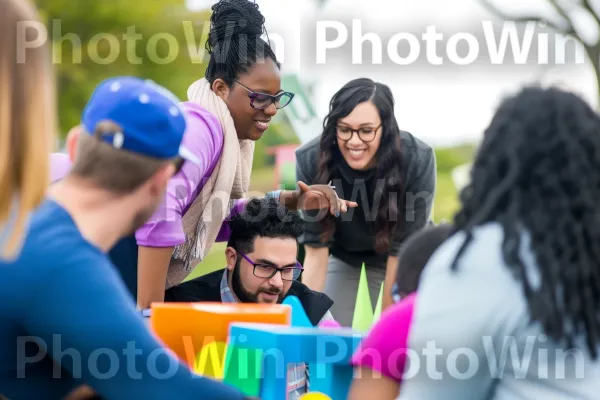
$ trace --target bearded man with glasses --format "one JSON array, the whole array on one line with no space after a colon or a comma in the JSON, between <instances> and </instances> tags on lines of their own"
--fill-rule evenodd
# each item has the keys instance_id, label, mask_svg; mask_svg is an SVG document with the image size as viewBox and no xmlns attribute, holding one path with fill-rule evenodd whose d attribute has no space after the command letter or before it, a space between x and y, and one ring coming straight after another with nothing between
<instances>
[{"instance_id":1,"label":"bearded man with glasses","mask_svg":"<svg viewBox=\"0 0 600 400\"><path fill-rule=\"evenodd\" d=\"M318 325L322 320L333 319L329 311L333 302L327 295L311 290L300 282L299 278L303 271L302 265L297 261L298 249L298 237L303 234L303 223L299 216L270 198L251 199L242 212L229 218L230 236L225 253L227 264L225 268L180 284L166 291L165 300L169 302L187 302L210 301L256 303L281 303L289 294L298 297L313 325Z\"/></svg>"},{"instance_id":2,"label":"bearded man with glasses","mask_svg":"<svg viewBox=\"0 0 600 400\"><path fill-rule=\"evenodd\" d=\"M311 323L316 326L322 322L334 319L329 311L334 302L325 294L311 290L298 280L304 268L297 260L298 246L297 238L303 234L303 223L299 216L281 205L272 198L252 199L241 213L230 218L229 225L231 232L225 253L227 264L225 268L183 283L167 290L165 294L165 302L198 302L203 301L233 303L280 303L288 296L293 295L298 297ZM307 372L304 363L289 366L288 375L288 387L289 399L298 399L308 388Z\"/></svg>"}]
</instances>

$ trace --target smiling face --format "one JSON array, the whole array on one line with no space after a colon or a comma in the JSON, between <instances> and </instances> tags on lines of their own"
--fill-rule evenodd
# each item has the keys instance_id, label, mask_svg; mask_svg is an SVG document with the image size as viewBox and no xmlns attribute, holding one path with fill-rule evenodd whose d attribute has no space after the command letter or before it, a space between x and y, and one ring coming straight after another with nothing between
<instances>
[{"instance_id":1,"label":"smiling face","mask_svg":"<svg viewBox=\"0 0 600 400\"><path fill-rule=\"evenodd\" d=\"M234 81L230 87L218 78L213 84L213 91L225 101L233 119L239 140L244 139L256 140L260 139L269 126L270 121L278 111L274 103L261 110L252 107L248 90L272 95L276 95L282 92L279 68L274 61L269 58L256 63L236 79L239 83Z\"/></svg>"},{"instance_id":2,"label":"smiling face","mask_svg":"<svg viewBox=\"0 0 600 400\"><path fill-rule=\"evenodd\" d=\"M352 169L359 170L366 170L372 168L375 164L377 151L381 142L382 131L381 120L378 110L372 102L364 102L357 105L350 114L338 120L336 136L339 149L345 160Z\"/></svg>"}]
</instances>

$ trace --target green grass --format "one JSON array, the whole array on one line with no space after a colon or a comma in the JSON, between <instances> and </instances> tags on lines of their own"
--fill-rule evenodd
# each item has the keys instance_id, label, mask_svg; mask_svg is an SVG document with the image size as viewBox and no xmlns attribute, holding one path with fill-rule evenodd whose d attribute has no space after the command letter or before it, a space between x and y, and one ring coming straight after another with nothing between
<instances>
[{"instance_id":1,"label":"green grass","mask_svg":"<svg viewBox=\"0 0 600 400\"><path fill-rule=\"evenodd\" d=\"M204 259L191 273L186 280L194 279L195 278L223 268L226 266L226 263L224 254L226 246L226 243L215 243L211 248L208 254Z\"/></svg>"},{"instance_id":2,"label":"green grass","mask_svg":"<svg viewBox=\"0 0 600 400\"><path fill-rule=\"evenodd\" d=\"M458 194L451 177L450 172L442 171L443 172L438 172L436 186L436 195L434 201L433 220L437 223L444 221L450 222L453 218L454 214L458 209L459 205Z\"/></svg>"},{"instance_id":3,"label":"green grass","mask_svg":"<svg viewBox=\"0 0 600 400\"><path fill-rule=\"evenodd\" d=\"M250 188L249 188L251 192L258 192L265 193L276 189L276 184L274 176L274 168L270 167L264 167L259 169L253 170L250 183Z\"/></svg>"}]
</instances>

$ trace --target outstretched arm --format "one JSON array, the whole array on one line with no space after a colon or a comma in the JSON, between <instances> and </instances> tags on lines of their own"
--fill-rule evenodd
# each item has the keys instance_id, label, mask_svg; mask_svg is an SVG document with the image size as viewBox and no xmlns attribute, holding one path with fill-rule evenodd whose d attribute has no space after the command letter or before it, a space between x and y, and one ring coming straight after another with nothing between
<instances>
[{"instance_id":1,"label":"outstretched arm","mask_svg":"<svg viewBox=\"0 0 600 400\"><path fill-rule=\"evenodd\" d=\"M61 366L104 398L117 399L129 399L139 397L151 399L175 398L180 399L225 399L240 400L244 398L238 390L212 380L197 376L170 351L164 348L147 328L143 319L136 311L132 300L110 263L97 256L73 255L70 264L52 268L32 298L24 318L24 327Z\"/></svg>"}]
</instances>

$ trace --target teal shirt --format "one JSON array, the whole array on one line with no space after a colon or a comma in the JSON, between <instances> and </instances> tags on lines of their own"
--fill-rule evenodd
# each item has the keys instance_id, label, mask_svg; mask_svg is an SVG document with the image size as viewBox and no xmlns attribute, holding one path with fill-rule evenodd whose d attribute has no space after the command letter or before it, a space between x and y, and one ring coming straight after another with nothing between
<instances>
[{"instance_id":1,"label":"teal shirt","mask_svg":"<svg viewBox=\"0 0 600 400\"><path fill-rule=\"evenodd\" d=\"M456 273L449 267L464 238L464 233L459 233L448 239L433 255L422 274L416 300L409 339L410 349L398 400L485 400L550 399L555 400L598 399L600 395L600 360L591 360L585 343L581 339L577 349L567 350L545 336L539 323L530 323L530 317L521 284L515 279L502 258L503 231L500 225L492 223L475 229L473 239L461 258ZM540 281L528 236L523 233L520 250L521 257L526 267L526 273L533 287L539 287Z\"/></svg>"},{"instance_id":2,"label":"teal shirt","mask_svg":"<svg viewBox=\"0 0 600 400\"><path fill-rule=\"evenodd\" d=\"M60 205L47 200L32 216L29 232L20 255L14 262L0 262L0 393L12 400L51 399L63 398L74 387L83 384L91 385L105 400L156 399L186 399L243 400L243 395L236 389L194 374L159 343L149 330L114 267L104 253L83 238L69 214Z\"/></svg>"}]
</instances>

